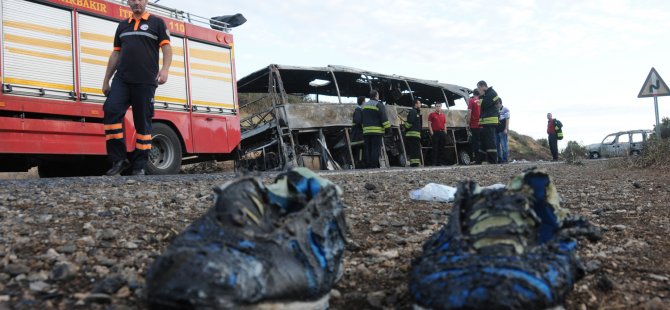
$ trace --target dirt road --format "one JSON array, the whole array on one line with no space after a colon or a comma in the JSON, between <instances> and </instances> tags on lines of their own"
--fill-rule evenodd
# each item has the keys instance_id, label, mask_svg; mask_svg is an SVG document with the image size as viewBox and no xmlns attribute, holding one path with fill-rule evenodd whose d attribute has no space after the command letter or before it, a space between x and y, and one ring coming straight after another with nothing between
<instances>
[{"instance_id":1,"label":"dirt road","mask_svg":"<svg viewBox=\"0 0 670 310\"><path fill-rule=\"evenodd\" d=\"M29 309L107 309L111 303L116 310L142 308L143 276L148 266L176 234L212 205L212 187L231 178L230 174L129 178L76 178L68 179L0 181L0 308ZM583 215L606 231L601 243L591 244L585 241L580 244L580 254L590 270L589 276L577 284L566 305L567 309L665 309L670 302L670 175L660 171L624 171L601 161L583 165L550 164L542 166L554 177L565 206L573 212ZM396 170L386 172L325 174L343 188L352 241L346 255L344 276L332 293L331 304L333 309L410 308L406 285L407 272L412 258L420 252L421 242L446 222L451 205L446 204L410 201L408 192L431 182L455 185L459 180L473 179L484 185L503 182L525 169L528 165L504 165L416 171Z\"/></svg>"}]
</instances>

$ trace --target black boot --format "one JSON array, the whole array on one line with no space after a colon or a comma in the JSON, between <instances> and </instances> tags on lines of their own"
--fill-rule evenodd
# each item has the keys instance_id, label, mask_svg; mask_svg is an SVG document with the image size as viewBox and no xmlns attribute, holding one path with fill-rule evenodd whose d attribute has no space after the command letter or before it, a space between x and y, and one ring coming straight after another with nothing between
<instances>
[{"instance_id":1,"label":"black boot","mask_svg":"<svg viewBox=\"0 0 670 310\"><path fill-rule=\"evenodd\" d=\"M130 166L130 162L126 159L127 160L118 161L114 162L111 168L107 171L105 175L108 176L118 176L125 170Z\"/></svg>"},{"instance_id":2,"label":"black boot","mask_svg":"<svg viewBox=\"0 0 670 310\"><path fill-rule=\"evenodd\" d=\"M145 170L143 169L133 169L132 173L130 174L133 176L141 176L146 175Z\"/></svg>"}]
</instances>

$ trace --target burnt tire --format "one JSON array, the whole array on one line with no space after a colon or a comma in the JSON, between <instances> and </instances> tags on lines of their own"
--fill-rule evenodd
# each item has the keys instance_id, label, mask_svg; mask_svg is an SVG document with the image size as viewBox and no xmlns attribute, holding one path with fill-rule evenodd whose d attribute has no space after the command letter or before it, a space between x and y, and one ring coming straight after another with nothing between
<instances>
[{"instance_id":1,"label":"burnt tire","mask_svg":"<svg viewBox=\"0 0 670 310\"><path fill-rule=\"evenodd\" d=\"M159 123L153 124L152 137L152 148L149 154L149 160L146 166L146 174L159 175L178 174L181 168L182 152L182 146L179 138L172 128L165 124Z\"/></svg>"},{"instance_id":2,"label":"burnt tire","mask_svg":"<svg viewBox=\"0 0 670 310\"><path fill-rule=\"evenodd\" d=\"M598 159L600 158L600 154L597 152L591 152L590 154L590 158L593 159Z\"/></svg>"},{"instance_id":3,"label":"burnt tire","mask_svg":"<svg viewBox=\"0 0 670 310\"><path fill-rule=\"evenodd\" d=\"M470 165L471 161L470 153L468 151L464 150L459 150L458 154L459 158L458 158L460 166L461 165Z\"/></svg>"}]
</instances>

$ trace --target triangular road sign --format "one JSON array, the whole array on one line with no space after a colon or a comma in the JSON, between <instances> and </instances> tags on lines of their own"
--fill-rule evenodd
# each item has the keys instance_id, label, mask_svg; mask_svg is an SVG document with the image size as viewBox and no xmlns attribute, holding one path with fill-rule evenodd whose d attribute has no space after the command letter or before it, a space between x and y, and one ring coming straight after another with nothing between
<instances>
[{"instance_id":1,"label":"triangular road sign","mask_svg":"<svg viewBox=\"0 0 670 310\"><path fill-rule=\"evenodd\" d=\"M670 89L668 86L658 74L654 68L652 68L637 98L651 97L666 96L670 96Z\"/></svg>"}]
</instances>

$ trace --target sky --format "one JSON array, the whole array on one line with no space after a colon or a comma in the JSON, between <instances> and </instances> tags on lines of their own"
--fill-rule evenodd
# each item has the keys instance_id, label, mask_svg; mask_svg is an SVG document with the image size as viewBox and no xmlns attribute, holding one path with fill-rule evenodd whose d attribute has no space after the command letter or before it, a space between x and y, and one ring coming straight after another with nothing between
<instances>
[{"instance_id":1,"label":"sky","mask_svg":"<svg viewBox=\"0 0 670 310\"><path fill-rule=\"evenodd\" d=\"M546 115L549 111L564 124L565 139L559 146L571 140L586 144L599 142L610 132L638 129L652 129L655 122L653 98L637 99L638 94L651 68L655 67L661 77L670 83L670 1L664 0L499 0L495 1L473 0L465 1L443 0L416 1L402 0L331 0L323 1L301 0L268 1L256 0L161 0L159 4L180 9L205 17L241 13L248 19L247 23L233 30L238 79L270 64L310 66L343 65L379 72L432 80L474 88L478 80L484 80L495 89L511 112L510 129L537 138L546 138ZM660 117L670 117L670 97L659 97ZM466 109L465 101L458 103L457 108Z\"/></svg>"}]
</instances>

